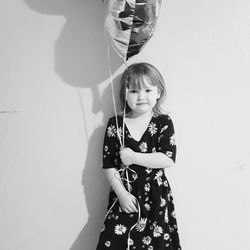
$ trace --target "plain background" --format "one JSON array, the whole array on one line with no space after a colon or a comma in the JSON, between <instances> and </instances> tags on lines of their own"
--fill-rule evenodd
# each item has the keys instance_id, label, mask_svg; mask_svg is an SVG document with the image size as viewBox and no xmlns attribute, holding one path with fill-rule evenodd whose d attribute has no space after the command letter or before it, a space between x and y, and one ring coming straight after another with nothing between
<instances>
[{"instance_id":1,"label":"plain background","mask_svg":"<svg viewBox=\"0 0 250 250\"><path fill-rule=\"evenodd\" d=\"M0 250L94 250L97 242L105 211L109 187L101 169L102 140L106 122L113 113L107 61L107 48L103 32L105 8L100 0L9 0L0 2L0 188ZM141 53L128 62L146 61L155 65L163 74L168 92L167 108L174 122L177 136L178 152L176 165L167 172L173 190L182 246L184 250L250 250L250 244L250 178L250 122L249 115L250 97L250 0L164 0L155 34ZM116 84L124 65L116 54L111 51L111 66Z\"/></svg>"}]
</instances>

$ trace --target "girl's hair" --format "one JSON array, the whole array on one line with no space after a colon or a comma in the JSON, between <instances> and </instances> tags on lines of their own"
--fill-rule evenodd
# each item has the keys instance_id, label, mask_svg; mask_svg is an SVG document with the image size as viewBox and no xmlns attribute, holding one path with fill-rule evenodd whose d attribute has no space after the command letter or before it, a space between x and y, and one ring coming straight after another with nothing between
<instances>
[{"instance_id":1,"label":"girl's hair","mask_svg":"<svg viewBox=\"0 0 250 250\"><path fill-rule=\"evenodd\" d=\"M126 101L126 92L128 88L140 89L144 87L145 87L145 79L153 86L157 86L159 93L160 91L160 96L157 101L155 106L154 106L153 110L155 114L162 114L163 112L161 106L164 101L166 97L166 92L165 83L163 78L160 72L152 65L148 63L134 63L127 68L122 75L121 79L120 98L120 102L122 113L125 108L125 113L128 114L131 110ZM126 104L126 109L125 107Z\"/></svg>"}]
</instances>

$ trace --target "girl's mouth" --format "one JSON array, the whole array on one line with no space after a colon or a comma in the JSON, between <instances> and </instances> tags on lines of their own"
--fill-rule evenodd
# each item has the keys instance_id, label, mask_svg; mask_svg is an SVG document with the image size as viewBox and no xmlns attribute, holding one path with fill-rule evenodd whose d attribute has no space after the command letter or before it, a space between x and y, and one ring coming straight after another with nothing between
<instances>
[{"instance_id":1,"label":"girl's mouth","mask_svg":"<svg viewBox=\"0 0 250 250\"><path fill-rule=\"evenodd\" d=\"M148 103L146 103L137 103L137 105L144 105Z\"/></svg>"}]
</instances>

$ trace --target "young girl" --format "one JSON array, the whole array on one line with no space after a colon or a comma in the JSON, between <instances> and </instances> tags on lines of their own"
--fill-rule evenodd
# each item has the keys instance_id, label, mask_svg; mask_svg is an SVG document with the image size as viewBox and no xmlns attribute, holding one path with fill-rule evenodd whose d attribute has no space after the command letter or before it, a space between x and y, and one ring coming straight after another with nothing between
<instances>
[{"instance_id":1,"label":"young girl","mask_svg":"<svg viewBox=\"0 0 250 250\"><path fill-rule=\"evenodd\" d=\"M168 181L164 173L164 169L173 166L176 154L176 149L173 124L169 116L162 113L160 106L164 100L166 95L165 84L161 75L155 67L147 63L137 63L129 66L122 75L120 95L122 108L125 112L124 116L113 117L109 120L105 134L103 152L103 167L112 188L109 198L108 210L98 244L97 250L134 250L181 250L172 195Z\"/></svg>"}]
</instances>

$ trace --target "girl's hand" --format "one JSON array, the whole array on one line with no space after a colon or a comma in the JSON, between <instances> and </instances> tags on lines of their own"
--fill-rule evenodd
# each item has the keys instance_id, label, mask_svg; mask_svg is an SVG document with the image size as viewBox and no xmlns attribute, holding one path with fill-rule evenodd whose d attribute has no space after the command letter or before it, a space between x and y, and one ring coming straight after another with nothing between
<instances>
[{"instance_id":1,"label":"girl's hand","mask_svg":"<svg viewBox=\"0 0 250 250\"><path fill-rule=\"evenodd\" d=\"M124 212L129 213L134 213L134 212L138 213L137 204L136 198L130 193L127 191L125 192L121 195L119 197L119 202L121 207Z\"/></svg>"},{"instance_id":2,"label":"girl's hand","mask_svg":"<svg viewBox=\"0 0 250 250\"><path fill-rule=\"evenodd\" d=\"M134 163L135 153L134 151L127 147L123 148L121 148L120 151L120 157L123 164L129 166L127 165L132 165Z\"/></svg>"}]
</instances>

